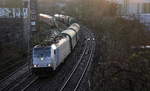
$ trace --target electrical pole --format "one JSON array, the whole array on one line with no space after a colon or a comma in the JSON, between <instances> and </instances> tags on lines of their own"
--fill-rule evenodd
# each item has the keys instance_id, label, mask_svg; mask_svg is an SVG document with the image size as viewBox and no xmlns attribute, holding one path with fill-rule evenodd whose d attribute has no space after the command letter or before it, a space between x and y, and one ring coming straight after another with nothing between
<instances>
[{"instance_id":1,"label":"electrical pole","mask_svg":"<svg viewBox=\"0 0 150 91\"><path fill-rule=\"evenodd\" d=\"M26 7L27 11L27 16L24 16L23 20L24 22L24 36L26 41L27 47L27 61L30 66L31 58L31 25L30 21L31 23L30 18L30 0L23 0L23 5L25 9ZM29 65L28 67L30 67Z\"/></svg>"},{"instance_id":2,"label":"electrical pole","mask_svg":"<svg viewBox=\"0 0 150 91\"><path fill-rule=\"evenodd\" d=\"M33 38L32 37L35 32L37 32L37 27L38 29L37 25L38 17L38 8L37 10L38 6L37 3L38 5L37 0L29 0L29 20L30 18L29 22L30 20L30 24L29 27L30 25L29 38L29 59L30 57L29 62L30 66L31 64L30 63L32 59L31 56L32 46L33 48L32 40Z\"/></svg>"},{"instance_id":3,"label":"electrical pole","mask_svg":"<svg viewBox=\"0 0 150 91\"><path fill-rule=\"evenodd\" d=\"M37 24L38 16L37 7L38 9L37 4L37 0L30 0L30 12L31 26L31 31L33 32L37 31Z\"/></svg>"}]
</instances>

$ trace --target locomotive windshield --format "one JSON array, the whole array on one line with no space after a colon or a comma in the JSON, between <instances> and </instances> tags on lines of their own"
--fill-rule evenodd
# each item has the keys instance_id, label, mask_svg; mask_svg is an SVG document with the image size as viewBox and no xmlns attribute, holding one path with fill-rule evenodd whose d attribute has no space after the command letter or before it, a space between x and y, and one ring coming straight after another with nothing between
<instances>
[{"instance_id":1,"label":"locomotive windshield","mask_svg":"<svg viewBox=\"0 0 150 91\"><path fill-rule=\"evenodd\" d=\"M35 57L39 57L37 58L41 57L39 58L44 57L50 57L51 53L51 48L34 48L33 55Z\"/></svg>"}]
</instances>

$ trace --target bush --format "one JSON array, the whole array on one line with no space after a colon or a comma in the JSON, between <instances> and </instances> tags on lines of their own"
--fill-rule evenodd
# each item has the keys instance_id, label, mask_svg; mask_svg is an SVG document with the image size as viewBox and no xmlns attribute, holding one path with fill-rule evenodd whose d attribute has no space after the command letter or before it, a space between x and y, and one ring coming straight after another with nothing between
<instances>
[{"instance_id":1,"label":"bush","mask_svg":"<svg viewBox=\"0 0 150 91\"><path fill-rule=\"evenodd\" d=\"M97 46L101 49L97 50L98 54L100 50L102 55L98 55L103 57L103 59L101 60L97 60L101 58L97 58L96 63L99 63L99 65L95 63L94 67L91 80L93 85L92 91L97 91L101 88L101 91L129 91L127 90L134 91L148 91L150 88L150 82L149 75L150 77L149 65L150 67L149 59L150 55L149 52L145 52L141 53L141 50L138 54L136 51L133 51L132 47L139 47L145 44L149 39L147 35L148 32L145 30L145 26L142 24L137 20L126 20L122 18L114 17L105 17L97 24L95 25L100 25L94 28L97 35L97 41L103 41L101 45L99 42ZM100 46L105 46L104 49Z\"/></svg>"}]
</instances>

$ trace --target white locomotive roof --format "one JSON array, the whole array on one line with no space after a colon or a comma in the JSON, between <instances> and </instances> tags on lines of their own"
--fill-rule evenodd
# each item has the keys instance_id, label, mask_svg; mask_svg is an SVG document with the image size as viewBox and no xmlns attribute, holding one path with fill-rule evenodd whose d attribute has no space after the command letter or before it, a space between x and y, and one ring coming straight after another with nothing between
<instances>
[{"instance_id":1,"label":"white locomotive roof","mask_svg":"<svg viewBox=\"0 0 150 91\"><path fill-rule=\"evenodd\" d=\"M67 38L64 38L60 39L58 43L54 44L56 47L56 48L63 44L63 43L67 41Z\"/></svg>"}]
</instances>

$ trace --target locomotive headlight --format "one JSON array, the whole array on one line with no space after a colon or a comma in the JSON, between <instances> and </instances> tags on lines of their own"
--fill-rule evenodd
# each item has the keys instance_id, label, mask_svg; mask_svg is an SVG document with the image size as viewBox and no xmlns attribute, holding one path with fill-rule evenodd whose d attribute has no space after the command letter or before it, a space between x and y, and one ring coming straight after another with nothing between
<instances>
[{"instance_id":1,"label":"locomotive headlight","mask_svg":"<svg viewBox=\"0 0 150 91\"><path fill-rule=\"evenodd\" d=\"M44 59L43 57L40 58L42 62Z\"/></svg>"},{"instance_id":2,"label":"locomotive headlight","mask_svg":"<svg viewBox=\"0 0 150 91\"><path fill-rule=\"evenodd\" d=\"M37 65L32 65L35 67L37 67Z\"/></svg>"},{"instance_id":3,"label":"locomotive headlight","mask_svg":"<svg viewBox=\"0 0 150 91\"><path fill-rule=\"evenodd\" d=\"M52 66L50 65L52 64L48 64L48 67Z\"/></svg>"}]
</instances>

